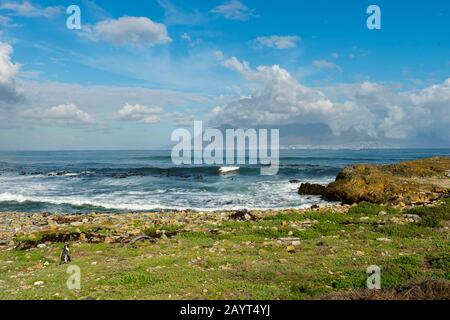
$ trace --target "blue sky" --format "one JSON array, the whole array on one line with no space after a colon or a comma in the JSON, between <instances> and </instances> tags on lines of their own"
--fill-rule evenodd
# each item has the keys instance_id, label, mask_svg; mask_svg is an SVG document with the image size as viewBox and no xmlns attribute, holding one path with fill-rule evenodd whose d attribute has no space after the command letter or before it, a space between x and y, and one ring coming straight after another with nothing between
<instances>
[{"instance_id":1,"label":"blue sky","mask_svg":"<svg viewBox=\"0 0 450 320\"><path fill-rule=\"evenodd\" d=\"M169 146L172 129L190 125L195 118L213 126L260 127L281 128L282 144L293 146L450 146L450 76L450 2L442 0L418 1L349 1L193 0L189 1L147 0L112 1L103 0L65 1L16 1L2 0L0 7L0 149L143 149ZM78 31L66 29L66 8L73 4L80 6L82 29ZM381 8L382 30L368 30L366 8L374 3Z\"/></svg>"}]
</instances>

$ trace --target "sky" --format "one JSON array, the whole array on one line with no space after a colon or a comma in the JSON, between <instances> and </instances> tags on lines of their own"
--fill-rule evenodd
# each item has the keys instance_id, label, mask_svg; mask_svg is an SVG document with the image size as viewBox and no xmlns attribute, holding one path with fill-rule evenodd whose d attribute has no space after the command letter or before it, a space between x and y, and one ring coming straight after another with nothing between
<instances>
[{"instance_id":1,"label":"sky","mask_svg":"<svg viewBox=\"0 0 450 320\"><path fill-rule=\"evenodd\" d=\"M116 0L24 1L0 0L0 150L153 149L171 147L170 135L176 128L193 128L193 120L202 120L205 127L234 128L280 128L281 146L289 147L450 147L450 2L446 0L411 1L363 0L328 1L268 0ZM366 24L368 6L374 4L381 9L381 30L370 30ZM71 5L80 6L81 30L67 28L67 8Z\"/></svg>"}]
</instances>

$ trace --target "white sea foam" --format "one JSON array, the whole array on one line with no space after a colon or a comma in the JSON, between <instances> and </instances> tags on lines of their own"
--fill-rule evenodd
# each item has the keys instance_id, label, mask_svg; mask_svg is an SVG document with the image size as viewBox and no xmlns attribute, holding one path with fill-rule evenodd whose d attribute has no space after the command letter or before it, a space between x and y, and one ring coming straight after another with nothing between
<instances>
[{"instance_id":1,"label":"white sea foam","mask_svg":"<svg viewBox=\"0 0 450 320\"><path fill-rule=\"evenodd\" d=\"M240 169L240 167L234 166L222 166L224 167L220 167L219 170L220 173L234 173L239 171Z\"/></svg>"},{"instance_id":2,"label":"white sea foam","mask_svg":"<svg viewBox=\"0 0 450 320\"><path fill-rule=\"evenodd\" d=\"M7 192L0 194L0 202L15 202L19 203L30 202L48 203L55 205L66 205L82 207L89 206L113 210L145 211L162 210L186 210L209 211L253 209L266 210L300 208L306 208L318 203L322 202L319 197L309 197L309 199L299 197L295 189L287 186L279 189L280 193L285 192L294 193L289 195L276 194L270 197L263 197L262 192L274 189L270 187L264 188L257 194L225 194L219 195L208 192L202 193L193 191L181 190L174 191L169 195L165 197L160 197L161 193L151 194L134 193L118 192L100 196L30 196L22 194L15 194Z\"/></svg>"}]
</instances>

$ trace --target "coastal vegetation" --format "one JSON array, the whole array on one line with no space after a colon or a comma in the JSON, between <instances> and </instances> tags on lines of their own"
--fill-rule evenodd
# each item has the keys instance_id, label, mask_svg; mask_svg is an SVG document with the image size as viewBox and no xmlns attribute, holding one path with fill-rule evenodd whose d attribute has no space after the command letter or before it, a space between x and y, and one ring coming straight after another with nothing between
<instances>
[{"instance_id":1,"label":"coastal vegetation","mask_svg":"<svg viewBox=\"0 0 450 320\"><path fill-rule=\"evenodd\" d=\"M372 203L365 201L357 203L278 211L198 212L185 211L169 213L159 212L118 214L97 213L74 215L8 212L0 213L0 299L450 299L450 201L447 188L438 198L422 203ZM411 175L410 170L395 166L384 167L396 180L399 175L413 180L420 176L428 182L437 181L442 189L448 179L446 167L437 174L434 168L424 165ZM70 244L72 264L81 267L81 289L72 291L66 287L68 265L59 265L59 257L65 243ZM381 290L366 290L366 268L375 264L381 268Z\"/></svg>"}]
</instances>

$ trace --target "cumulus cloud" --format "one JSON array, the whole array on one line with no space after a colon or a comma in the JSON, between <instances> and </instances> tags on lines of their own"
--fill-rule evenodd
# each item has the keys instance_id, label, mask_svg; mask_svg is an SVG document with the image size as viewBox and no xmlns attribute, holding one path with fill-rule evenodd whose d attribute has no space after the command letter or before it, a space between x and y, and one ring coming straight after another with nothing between
<instances>
[{"instance_id":1,"label":"cumulus cloud","mask_svg":"<svg viewBox=\"0 0 450 320\"><path fill-rule=\"evenodd\" d=\"M450 114L447 109L450 104L450 80L419 90L400 92L394 87L371 82L366 82L355 84L337 85L321 88L308 87L301 84L286 70L277 65L252 68L249 63L233 57L222 61L222 65L239 73L252 84L254 89L248 97L241 98L225 105L214 108L211 123L215 125L230 125L246 127L270 126L275 127L293 124L303 125L314 124L325 124L336 137L351 134L356 138L364 137L382 142L397 140L412 141L421 136L433 136L450 144Z\"/></svg>"},{"instance_id":2,"label":"cumulus cloud","mask_svg":"<svg viewBox=\"0 0 450 320\"><path fill-rule=\"evenodd\" d=\"M81 110L74 104L62 104L43 110L31 109L27 109L21 112L21 116L26 119L31 120L35 122L48 124L61 125L91 125L96 123L94 117L87 113Z\"/></svg>"},{"instance_id":3,"label":"cumulus cloud","mask_svg":"<svg viewBox=\"0 0 450 320\"><path fill-rule=\"evenodd\" d=\"M163 109L159 107L150 107L138 104L133 105L126 103L118 112L116 118L123 121L131 121L149 124L159 123L160 119L160 115L163 113Z\"/></svg>"},{"instance_id":4,"label":"cumulus cloud","mask_svg":"<svg viewBox=\"0 0 450 320\"><path fill-rule=\"evenodd\" d=\"M15 1L4 1L0 3L0 11L4 11L10 15L26 17L39 17L50 18L55 16L64 12L64 7L60 6L56 6L42 7L33 3L29 1L21 1L23 2Z\"/></svg>"},{"instance_id":5,"label":"cumulus cloud","mask_svg":"<svg viewBox=\"0 0 450 320\"><path fill-rule=\"evenodd\" d=\"M20 99L20 94L16 87L16 78L19 73L20 68L20 64L12 62L11 57L13 52L13 48L9 44L0 42L0 103L10 103L15 102Z\"/></svg>"},{"instance_id":6,"label":"cumulus cloud","mask_svg":"<svg viewBox=\"0 0 450 320\"><path fill-rule=\"evenodd\" d=\"M301 39L297 36L286 36L272 35L274 36L262 37L258 37L252 42L258 47L266 47L278 49L285 49L294 48L297 46L297 42Z\"/></svg>"},{"instance_id":7,"label":"cumulus cloud","mask_svg":"<svg viewBox=\"0 0 450 320\"><path fill-rule=\"evenodd\" d=\"M32 80L21 81L22 86L28 101L32 102L32 108L45 109L49 106L59 105L63 101L69 101L88 110L94 110L98 113L104 114L105 119L108 115L112 118L114 109L120 108L132 100L134 104L146 105L150 100L155 105L163 107L182 107L190 105L204 105L209 104L210 98L201 94L161 89L153 89L144 87L126 86L119 86L85 85L49 82L40 82Z\"/></svg>"},{"instance_id":8,"label":"cumulus cloud","mask_svg":"<svg viewBox=\"0 0 450 320\"><path fill-rule=\"evenodd\" d=\"M144 17L126 17L128 16L115 19L104 20L92 26L88 26L79 34L91 40L98 41L100 40L119 45L129 44L154 46L172 42L165 25L160 23L155 22L148 18Z\"/></svg>"},{"instance_id":9,"label":"cumulus cloud","mask_svg":"<svg viewBox=\"0 0 450 320\"><path fill-rule=\"evenodd\" d=\"M211 97L200 94L170 90L128 86L119 86L83 85L31 80L20 78L21 99L11 108L1 108L0 100L0 121L2 129L9 129L26 124L37 124L41 126L52 126L69 125L76 128L84 128L88 126L93 129L99 129L104 128L113 123L117 118L117 111L130 101L134 104L146 105L150 100L155 105L163 107L185 108L193 105L197 106L206 106L211 104ZM86 111L93 117L78 117L79 121L60 121L48 120L43 116L48 115L49 106L58 106L67 101L76 106L82 106L82 110ZM95 118L96 122L89 125L91 118ZM54 118L52 111L49 118ZM159 111L154 113L159 116Z\"/></svg>"},{"instance_id":10,"label":"cumulus cloud","mask_svg":"<svg viewBox=\"0 0 450 320\"><path fill-rule=\"evenodd\" d=\"M341 67L335 63L325 60L317 60L313 61L313 63L314 66L319 69L330 70L336 70L340 72L342 71Z\"/></svg>"},{"instance_id":11,"label":"cumulus cloud","mask_svg":"<svg viewBox=\"0 0 450 320\"><path fill-rule=\"evenodd\" d=\"M253 9L249 9L246 5L241 2L237 0L231 0L220 5L211 10L211 12L217 14L221 15L227 19L234 20L245 21L251 18L258 17Z\"/></svg>"}]
</instances>

